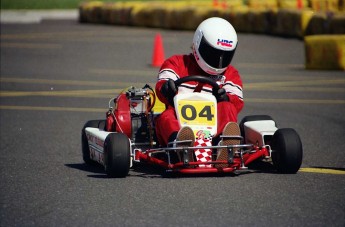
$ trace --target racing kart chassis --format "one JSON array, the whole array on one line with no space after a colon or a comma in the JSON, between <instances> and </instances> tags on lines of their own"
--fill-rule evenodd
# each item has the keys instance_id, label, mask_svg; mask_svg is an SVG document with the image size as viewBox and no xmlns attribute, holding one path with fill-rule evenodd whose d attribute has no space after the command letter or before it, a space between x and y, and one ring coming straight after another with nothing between
<instances>
[{"instance_id":1,"label":"racing kart chassis","mask_svg":"<svg viewBox=\"0 0 345 227\"><path fill-rule=\"evenodd\" d=\"M248 165L252 162L258 159L268 158L270 157L269 150L265 147L259 148L249 144L244 144L242 145L216 146L207 146L202 148L207 149L219 149L226 148L228 151L228 160L218 161L210 161L206 163L199 161L190 161L189 158L190 157L189 153L196 149L199 149L199 147L181 147L173 148L155 149L149 150L143 153L138 151L135 156L138 160L154 164L156 164L165 168L167 172L176 172L184 174L203 173L229 173L233 172L237 170L244 170L248 169ZM183 161L173 164L170 160L170 152L177 152L182 150L183 156ZM164 153L167 155L168 159L167 161L156 158L151 154ZM227 164L229 167L214 167L218 164Z\"/></svg>"},{"instance_id":2,"label":"racing kart chassis","mask_svg":"<svg viewBox=\"0 0 345 227\"><path fill-rule=\"evenodd\" d=\"M290 128L278 128L275 121L269 115L254 115L244 117L239 124L241 135L235 136L219 136L239 141L236 145L205 145L185 146L192 141L175 141L164 147L158 143L155 133L155 120L164 108L157 108L155 92L148 84L141 88L130 87L110 101L105 120L92 120L87 122L82 129L82 152L85 163L90 164L99 163L103 165L108 176L113 177L127 177L129 169L137 163L147 163L161 166L168 172L187 174L210 173L231 173L241 170L246 170L251 163L258 161L271 163L279 173L296 173L301 166L303 154L302 144L299 136L295 130ZM193 109L193 98L197 104L217 106L215 99L199 93L193 96L188 96L188 106ZM212 151L208 161L196 158L195 150ZM219 149L227 149L228 155L228 160L217 160L216 156ZM205 77L189 76L193 80L202 79L202 82L209 83L213 86L219 86L212 81L208 81ZM209 108L208 117L218 115ZM180 105L177 98L175 102L176 112L180 111L176 106ZM211 121L206 123L207 128L212 128ZM202 128L206 118L196 128ZM178 86L185 81L181 80L175 82ZM187 121L192 125L196 121ZM217 121L212 121L213 125L217 125ZM114 101L114 106L110 106L112 100Z\"/></svg>"}]
</instances>

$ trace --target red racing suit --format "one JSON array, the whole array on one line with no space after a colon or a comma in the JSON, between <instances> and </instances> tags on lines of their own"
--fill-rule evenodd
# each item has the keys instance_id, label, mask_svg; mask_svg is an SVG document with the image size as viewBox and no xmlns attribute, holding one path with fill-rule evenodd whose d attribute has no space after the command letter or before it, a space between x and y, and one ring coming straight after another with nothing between
<instances>
[{"instance_id":1,"label":"red racing suit","mask_svg":"<svg viewBox=\"0 0 345 227\"><path fill-rule=\"evenodd\" d=\"M237 70L231 65L220 75L208 75L199 67L192 53L188 55L175 55L167 59L163 64L158 74L158 80L155 87L156 93L158 97L167 107L156 120L155 125L158 140L161 145L167 145L169 137L180 129L180 127L176 116L174 107L171 106L166 98L162 95L161 90L163 84L169 79L176 80L191 75L202 75L210 77L214 79L220 87L225 89L230 101L219 102L217 106L217 121L218 123L216 136L220 134L225 126L229 122L237 122L237 116L244 106L243 98L242 81ZM199 83L192 81L180 85L178 89L178 93L182 93L193 92ZM205 92L212 93L212 87L206 83L200 92Z\"/></svg>"}]
</instances>

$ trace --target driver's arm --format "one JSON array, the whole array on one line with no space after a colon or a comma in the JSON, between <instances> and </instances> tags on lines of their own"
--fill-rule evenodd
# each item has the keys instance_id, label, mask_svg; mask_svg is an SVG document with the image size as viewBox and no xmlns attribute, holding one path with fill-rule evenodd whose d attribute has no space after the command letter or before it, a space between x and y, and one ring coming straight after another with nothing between
<instances>
[{"instance_id":1,"label":"driver's arm","mask_svg":"<svg viewBox=\"0 0 345 227\"><path fill-rule=\"evenodd\" d=\"M156 94L160 101L167 105L169 105L169 101L167 95L162 93L162 88L163 86L169 79L175 81L181 77L177 74L179 73L178 67L178 63L177 58L173 56L165 61L162 66L158 74L157 81L155 88Z\"/></svg>"},{"instance_id":2,"label":"driver's arm","mask_svg":"<svg viewBox=\"0 0 345 227\"><path fill-rule=\"evenodd\" d=\"M242 109L244 105L243 96L243 85L242 81L238 72L235 68L230 66L225 76L226 77L225 82L223 86L229 98L229 102L231 103L233 109L234 107L236 111L238 114Z\"/></svg>"}]
</instances>

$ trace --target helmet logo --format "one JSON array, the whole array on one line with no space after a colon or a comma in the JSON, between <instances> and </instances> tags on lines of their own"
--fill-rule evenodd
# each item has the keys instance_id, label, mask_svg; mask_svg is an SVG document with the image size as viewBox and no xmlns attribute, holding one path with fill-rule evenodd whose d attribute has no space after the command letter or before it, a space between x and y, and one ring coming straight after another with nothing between
<instances>
[{"instance_id":1,"label":"helmet logo","mask_svg":"<svg viewBox=\"0 0 345 227\"><path fill-rule=\"evenodd\" d=\"M229 47L233 47L232 46L233 41L231 41L223 39L218 39L217 44L218 45Z\"/></svg>"}]
</instances>

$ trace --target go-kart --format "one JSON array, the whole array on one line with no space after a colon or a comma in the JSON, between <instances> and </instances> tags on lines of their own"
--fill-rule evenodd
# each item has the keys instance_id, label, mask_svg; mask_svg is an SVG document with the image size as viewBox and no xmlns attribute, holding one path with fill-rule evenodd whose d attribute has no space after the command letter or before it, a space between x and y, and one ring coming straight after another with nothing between
<instances>
[{"instance_id":1,"label":"go-kart","mask_svg":"<svg viewBox=\"0 0 345 227\"><path fill-rule=\"evenodd\" d=\"M296 173L301 166L303 153L302 144L299 136L295 130L290 128L284 128L278 129L275 121L269 115L254 115L244 117L239 124L241 135L231 137L230 139L238 140L238 144L225 146L218 143L214 143L217 130L217 102L215 97L211 94L197 92L185 94L177 94L174 98L174 106L180 126L190 126L194 132L196 137L195 146L186 146L186 141L176 141L162 147L158 142L155 131L155 120L166 107L157 100L154 91L148 84L142 88L130 87L109 101L109 109L106 113L106 120L92 120L87 122L82 129L82 149L83 159L86 164L98 163L104 166L106 174L110 177L126 177L131 167L139 163L146 163L159 165L168 172L185 174L216 173L232 173L243 170L247 170L249 165L254 162L268 162L280 173ZM199 76L189 76L174 81L177 87L186 82L193 81L211 85L213 89L219 89L218 84L210 78ZM216 160L216 154L218 149L226 148L228 152L228 160Z\"/></svg>"}]
</instances>

